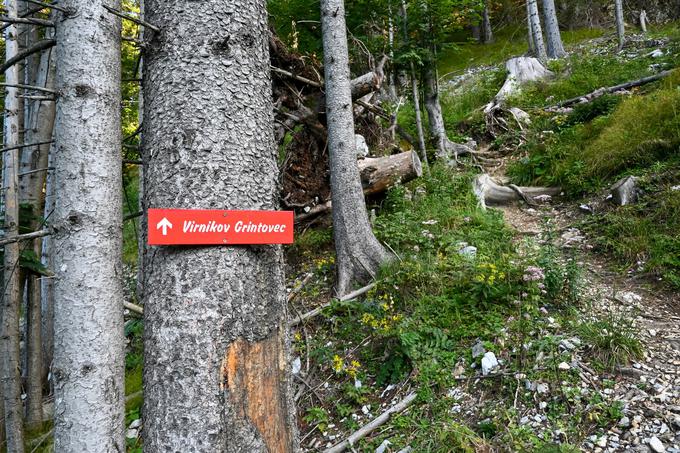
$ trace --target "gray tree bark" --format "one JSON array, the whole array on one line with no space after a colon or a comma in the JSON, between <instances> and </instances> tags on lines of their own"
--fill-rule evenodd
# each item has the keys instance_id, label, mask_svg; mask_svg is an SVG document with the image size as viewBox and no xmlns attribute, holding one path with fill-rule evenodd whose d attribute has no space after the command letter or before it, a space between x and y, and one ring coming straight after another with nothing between
<instances>
[{"instance_id":1,"label":"gray tree bark","mask_svg":"<svg viewBox=\"0 0 680 453\"><path fill-rule=\"evenodd\" d=\"M554 0L542 0L544 21L546 32L547 52L548 58L561 58L567 55L563 45L561 37L557 15Z\"/></svg>"},{"instance_id":2,"label":"gray tree bark","mask_svg":"<svg viewBox=\"0 0 680 453\"><path fill-rule=\"evenodd\" d=\"M535 47L535 55L539 60L543 61L547 60L547 53L543 37L542 30L537 2L537 0L527 0L529 19L531 25L530 29L531 33L532 41Z\"/></svg>"},{"instance_id":3,"label":"gray tree bark","mask_svg":"<svg viewBox=\"0 0 680 453\"><path fill-rule=\"evenodd\" d=\"M54 277L40 279L41 291L41 312L42 328L41 337L43 345L43 379L46 380L52 367L54 351ZM54 176L53 172L49 172L46 179L45 190L44 218L51 224L55 201L55 189ZM42 241L41 258L42 263L50 270L54 270L54 252L53 248L54 242L50 236L45 236ZM54 143L49 149L48 166L52 167L54 160ZM53 390L53 379L49 379L50 390Z\"/></svg>"},{"instance_id":4,"label":"gray tree bark","mask_svg":"<svg viewBox=\"0 0 680 453\"><path fill-rule=\"evenodd\" d=\"M484 44L493 43L494 39L493 33L491 25L490 18L488 3L488 0L484 1L484 6L482 14L482 41Z\"/></svg>"},{"instance_id":5,"label":"gray tree bark","mask_svg":"<svg viewBox=\"0 0 680 453\"><path fill-rule=\"evenodd\" d=\"M647 34L647 14L645 10L640 11L639 19L640 27L643 34Z\"/></svg>"},{"instance_id":6,"label":"gray tree bark","mask_svg":"<svg viewBox=\"0 0 680 453\"><path fill-rule=\"evenodd\" d=\"M529 0L526 0L526 6L527 28L527 37L529 53L531 55L536 55L536 44L534 41L533 27L532 25L530 3L529 5Z\"/></svg>"},{"instance_id":7,"label":"gray tree bark","mask_svg":"<svg viewBox=\"0 0 680 453\"><path fill-rule=\"evenodd\" d=\"M27 347L26 422L29 427L42 423L43 354L41 295L41 284L39 276L26 273L27 305ZM33 217L30 224L31 230L35 231L41 227L40 217L43 213L45 198L43 191L47 174L49 149L49 144L21 149L20 202L31 206ZM26 110L26 124L25 139L26 143L48 143L52 137L55 114L55 101L29 100ZM36 60L28 60L26 68L26 84L54 89L55 83L55 68L53 55L54 49L48 49ZM42 240L36 239L32 244L35 255L40 258L42 250Z\"/></svg>"},{"instance_id":8,"label":"gray tree bark","mask_svg":"<svg viewBox=\"0 0 680 453\"><path fill-rule=\"evenodd\" d=\"M55 307L54 312L54 358L53 369L55 400L54 440L55 452L124 452L124 359L122 271L121 267L122 221L120 99L120 19L107 11L104 6L120 9L120 3L100 0L68 0L60 3L70 14L60 14L56 31L56 88L59 93L55 124L55 184L60 190L51 219L54 230Z\"/></svg>"},{"instance_id":9,"label":"gray tree bark","mask_svg":"<svg viewBox=\"0 0 680 453\"><path fill-rule=\"evenodd\" d=\"M298 448L289 378L287 312L281 247L272 245L216 247L146 247L144 255L144 445L144 451L241 452L292 452ZM279 192L276 145L274 141L266 1L206 1L191 9L185 0L145 0L145 19L162 29L160 34L144 35L148 45L144 57L144 109L143 116L144 208L276 209Z\"/></svg>"},{"instance_id":10,"label":"gray tree bark","mask_svg":"<svg viewBox=\"0 0 680 453\"><path fill-rule=\"evenodd\" d=\"M619 49L622 49L625 43L625 27L623 11L623 0L615 0L615 16L617 35Z\"/></svg>"},{"instance_id":11,"label":"gray tree bark","mask_svg":"<svg viewBox=\"0 0 680 453\"><path fill-rule=\"evenodd\" d=\"M336 255L336 264L337 274L336 291L340 297L351 291L353 283L364 283L369 279L375 277L380 266L390 260L391 256L374 236L368 217L356 160L349 65L344 4L344 0L321 0L321 15L324 55L324 66L326 90L326 111L328 131L328 144L330 153L331 193L333 209L333 226Z\"/></svg>"},{"instance_id":12,"label":"gray tree bark","mask_svg":"<svg viewBox=\"0 0 680 453\"><path fill-rule=\"evenodd\" d=\"M4 403L5 426L8 451L24 453L23 407L21 396L20 355L19 336L19 316L21 300L19 260L21 246L17 243L4 245L4 257L2 305L2 317L0 325L0 378ZM6 238L18 235L19 219L18 173L19 166L19 148L3 153L4 231ZM4 147L11 147L20 144L20 137L22 106L19 100L17 88L7 87L4 103L5 112L4 119ZM5 30L6 61L14 57L19 51L19 38L17 26L11 23ZM9 84L20 84L19 66L13 65L5 71L5 82ZM16 17L18 13L17 0L5 0L5 8L8 15Z\"/></svg>"}]
</instances>

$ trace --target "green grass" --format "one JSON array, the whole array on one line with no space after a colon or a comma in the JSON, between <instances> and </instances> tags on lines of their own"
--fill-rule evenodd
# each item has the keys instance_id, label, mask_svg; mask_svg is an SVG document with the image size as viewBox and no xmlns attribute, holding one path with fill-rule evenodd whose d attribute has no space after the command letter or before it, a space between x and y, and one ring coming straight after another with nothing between
<instances>
[{"instance_id":1,"label":"green grass","mask_svg":"<svg viewBox=\"0 0 680 453\"><path fill-rule=\"evenodd\" d=\"M460 73L469 67L495 65L501 64L511 57L523 55L527 52L526 28L522 27L507 27L495 32L495 42L488 44L480 44L473 41L457 43L440 54L438 68L441 77L452 76ZM562 32L563 42L567 47L585 40L600 37L604 31L600 29L589 29L585 28L576 30Z\"/></svg>"}]
</instances>

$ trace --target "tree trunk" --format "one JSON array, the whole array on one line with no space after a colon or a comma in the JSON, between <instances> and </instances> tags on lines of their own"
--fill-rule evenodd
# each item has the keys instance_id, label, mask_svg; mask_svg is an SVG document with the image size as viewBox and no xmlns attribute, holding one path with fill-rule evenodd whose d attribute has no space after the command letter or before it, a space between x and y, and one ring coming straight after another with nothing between
<instances>
[{"instance_id":1,"label":"tree trunk","mask_svg":"<svg viewBox=\"0 0 680 453\"><path fill-rule=\"evenodd\" d=\"M543 8L544 20L546 32L547 50L547 54L549 58L561 58L566 56L561 37L554 0L542 0Z\"/></svg>"},{"instance_id":2,"label":"tree trunk","mask_svg":"<svg viewBox=\"0 0 680 453\"><path fill-rule=\"evenodd\" d=\"M43 355L42 335L41 284L37 275L28 274L26 283L28 308L27 327L27 349L26 422L29 427L33 427L42 422ZM44 200L44 188L48 167L49 144L34 147L24 148L21 153L20 202L31 207L32 218L30 223L31 231L39 230L41 226L40 216L43 212ZM33 100L26 109L26 123L25 142L30 143L40 143L49 142L52 137L55 113L55 102L51 101ZM28 60L26 84L54 89L55 68L52 49L47 49L37 61ZM37 238L33 243L33 250L36 257L41 257L42 241ZM33 69L34 64L37 68Z\"/></svg>"},{"instance_id":3,"label":"tree trunk","mask_svg":"<svg viewBox=\"0 0 680 453\"><path fill-rule=\"evenodd\" d=\"M640 11L639 19L640 27L643 34L647 34L647 15L645 10Z\"/></svg>"},{"instance_id":4,"label":"tree trunk","mask_svg":"<svg viewBox=\"0 0 680 453\"><path fill-rule=\"evenodd\" d=\"M623 10L623 0L615 0L615 13L616 27L619 49L622 49L625 43L625 28Z\"/></svg>"},{"instance_id":5,"label":"tree trunk","mask_svg":"<svg viewBox=\"0 0 680 453\"><path fill-rule=\"evenodd\" d=\"M448 136L447 138L440 102L438 84L434 62L426 64L423 72L424 82L424 90L425 106L428 116L428 121L431 139L436 147L438 155L443 155L447 154L447 148Z\"/></svg>"},{"instance_id":6,"label":"tree trunk","mask_svg":"<svg viewBox=\"0 0 680 453\"><path fill-rule=\"evenodd\" d=\"M41 288L40 292L41 296L41 312L42 328L41 337L43 345L43 381L47 382L50 371L52 367L54 352L54 279L51 277L40 279ZM47 175L45 187L45 197L44 216L51 224L51 215L53 212L55 201L55 191L54 174L51 172ZM50 270L54 270L54 252L53 248L54 240L49 236L45 236L42 241L41 258L42 263ZM54 144L49 149L48 166L53 166L54 158ZM50 395L53 391L53 379L49 379L49 385Z\"/></svg>"},{"instance_id":7,"label":"tree trunk","mask_svg":"<svg viewBox=\"0 0 680 453\"><path fill-rule=\"evenodd\" d=\"M534 40L533 23L532 25L531 15L530 0L526 0L526 6L527 28L527 37L529 54L535 56L537 48Z\"/></svg>"},{"instance_id":8,"label":"tree trunk","mask_svg":"<svg viewBox=\"0 0 680 453\"><path fill-rule=\"evenodd\" d=\"M494 38L490 20L489 8L488 4L488 0L484 1L484 7L482 15L482 28L483 32L482 37L482 41L485 45L493 42Z\"/></svg>"},{"instance_id":9,"label":"tree trunk","mask_svg":"<svg viewBox=\"0 0 680 453\"><path fill-rule=\"evenodd\" d=\"M2 383L2 392L4 403L7 450L18 453L24 453L23 407L21 399L19 320L21 299L19 262L20 244L16 243L4 245L4 254L2 316L0 327L0 379ZM18 173L19 164L19 148L3 153L4 231L6 238L18 235L19 219ZM17 88L7 87L4 103L5 112L4 125L4 147L11 147L20 144L20 120L21 112ZM6 28L5 37L6 61L14 57L18 51L18 31L16 25L11 24ZM5 82L9 84L20 84L18 65L13 65L5 71ZM18 13L17 0L5 0L5 7L8 15L16 17Z\"/></svg>"},{"instance_id":10,"label":"tree trunk","mask_svg":"<svg viewBox=\"0 0 680 453\"><path fill-rule=\"evenodd\" d=\"M531 24L531 28L532 40L535 46L535 55L539 60L543 61L547 60L547 53L543 37L542 30L537 2L537 0L527 0L528 4L529 19Z\"/></svg>"},{"instance_id":11,"label":"tree trunk","mask_svg":"<svg viewBox=\"0 0 680 453\"><path fill-rule=\"evenodd\" d=\"M55 124L55 183L59 193L51 219L54 230L54 303L54 358L53 369L55 401L54 440L55 452L120 452L125 450L124 433L124 370L123 301L121 258L122 244L122 222L120 94L120 19L107 11L102 0L70 0L60 5L73 10L69 15L60 14L56 37L56 88L59 93ZM106 2L109 7L120 9L120 3Z\"/></svg>"},{"instance_id":12,"label":"tree trunk","mask_svg":"<svg viewBox=\"0 0 680 453\"><path fill-rule=\"evenodd\" d=\"M282 249L278 246L227 246L223 247L146 247L144 255L144 450L148 452L175 451L214 452L293 452L298 446L288 370L288 335ZM186 0L145 0L145 19L164 30L160 34L145 34L148 45L144 57L144 101L142 147L144 167L144 208L277 209L278 189L277 149L274 141L266 1L205 1L197 8L188 8Z\"/></svg>"},{"instance_id":13,"label":"tree trunk","mask_svg":"<svg viewBox=\"0 0 680 453\"><path fill-rule=\"evenodd\" d=\"M354 135L354 127L350 86L349 62L346 32L344 0L321 0L321 15L324 55L324 66L326 86L326 108L328 131L328 143L330 154L331 192L333 208L333 225L336 254L337 279L336 292L341 296L351 291L353 283L363 283L376 276L380 266L392 258L373 234L368 217L357 166Z\"/></svg>"},{"instance_id":14,"label":"tree trunk","mask_svg":"<svg viewBox=\"0 0 680 453\"><path fill-rule=\"evenodd\" d=\"M426 148L423 129L420 102L420 95L418 87L418 81L414 63L410 60L410 74L412 93L412 97L414 106L416 127L418 138L418 145L421 159L427 171L429 168L429 163ZM406 0L401 0L401 13L403 21L404 44L408 44L409 40L408 31L408 19L406 5Z\"/></svg>"}]
</instances>

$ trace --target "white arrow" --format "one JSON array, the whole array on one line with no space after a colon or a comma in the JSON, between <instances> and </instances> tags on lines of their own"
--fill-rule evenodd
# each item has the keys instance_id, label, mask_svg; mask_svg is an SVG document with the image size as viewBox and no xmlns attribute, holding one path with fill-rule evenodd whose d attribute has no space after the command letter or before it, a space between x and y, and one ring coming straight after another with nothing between
<instances>
[{"instance_id":1,"label":"white arrow","mask_svg":"<svg viewBox=\"0 0 680 453\"><path fill-rule=\"evenodd\" d=\"M164 217L157 225L157 229L162 229L162 235L165 236L167 235L167 230L168 228L172 229L172 225L168 220L168 219Z\"/></svg>"}]
</instances>

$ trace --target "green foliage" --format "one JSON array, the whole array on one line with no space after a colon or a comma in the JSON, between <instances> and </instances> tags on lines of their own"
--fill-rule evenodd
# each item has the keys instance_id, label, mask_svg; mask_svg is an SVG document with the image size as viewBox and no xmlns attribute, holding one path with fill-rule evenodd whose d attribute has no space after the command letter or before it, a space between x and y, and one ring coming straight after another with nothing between
<instances>
[{"instance_id":1,"label":"green foliage","mask_svg":"<svg viewBox=\"0 0 680 453\"><path fill-rule=\"evenodd\" d=\"M605 367L612 370L618 366L627 364L634 359L641 359L643 352L642 345L635 335L635 330L627 319L610 316L609 319L605 319L581 324L577 327L577 331L580 337L587 339L591 345L591 350L596 359Z\"/></svg>"},{"instance_id":2,"label":"green foliage","mask_svg":"<svg viewBox=\"0 0 680 453\"><path fill-rule=\"evenodd\" d=\"M581 124L589 122L600 116L607 115L613 111L619 103L621 99L621 96L611 95L605 95L600 97L599 97L590 102L576 105L573 110L568 116L564 124L566 126L572 126L577 124Z\"/></svg>"}]
</instances>

